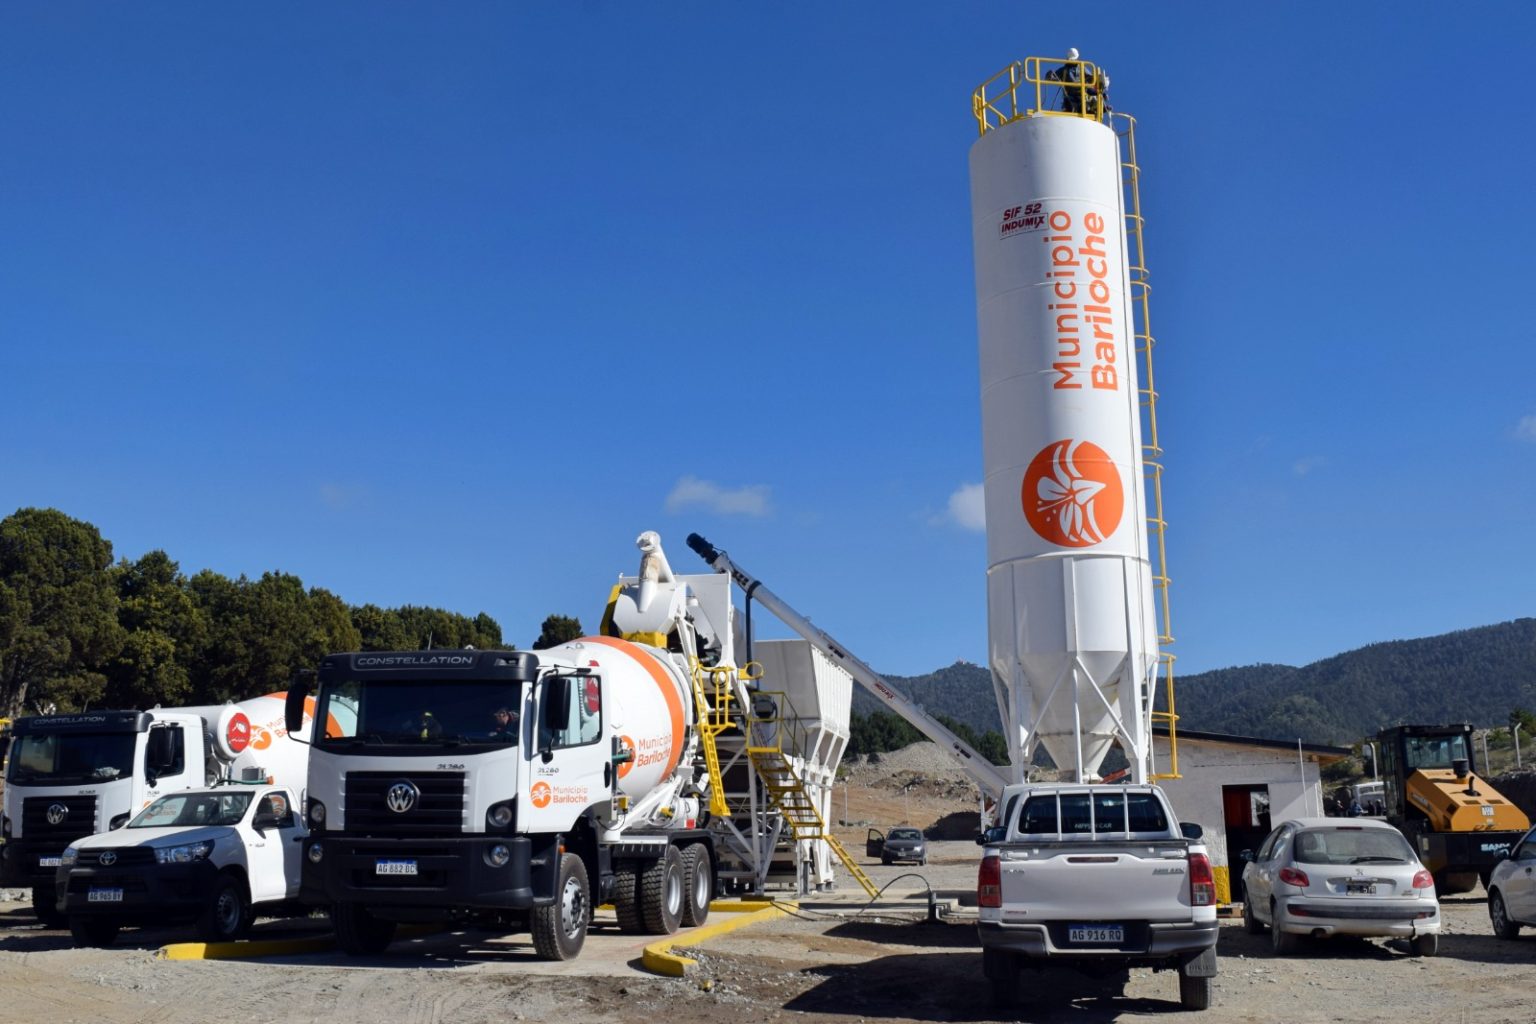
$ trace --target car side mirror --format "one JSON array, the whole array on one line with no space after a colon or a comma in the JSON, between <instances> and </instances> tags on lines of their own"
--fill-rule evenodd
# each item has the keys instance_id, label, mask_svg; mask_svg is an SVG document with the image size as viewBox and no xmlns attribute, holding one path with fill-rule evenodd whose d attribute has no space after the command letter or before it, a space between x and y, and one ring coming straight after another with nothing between
<instances>
[{"instance_id":1,"label":"car side mirror","mask_svg":"<svg viewBox=\"0 0 1536 1024\"><path fill-rule=\"evenodd\" d=\"M1186 822L1180 824L1180 831L1184 838L1191 841L1200 840L1203 836L1203 827L1196 823Z\"/></svg>"},{"instance_id":2,"label":"car side mirror","mask_svg":"<svg viewBox=\"0 0 1536 1024\"><path fill-rule=\"evenodd\" d=\"M1241 850L1240 859L1245 862L1253 862L1255 859L1255 854L1253 850L1249 849Z\"/></svg>"},{"instance_id":3,"label":"car side mirror","mask_svg":"<svg viewBox=\"0 0 1536 1024\"><path fill-rule=\"evenodd\" d=\"M976 842L977 846L984 846L1002 842L1007 834L1007 830L1006 826L992 826L985 830L977 837Z\"/></svg>"},{"instance_id":4,"label":"car side mirror","mask_svg":"<svg viewBox=\"0 0 1536 1024\"><path fill-rule=\"evenodd\" d=\"M262 812L255 815L252 821L252 828L259 833L264 833L267 829L280 828L280 818L273 812Z\"/></svg>"}]
</instances>

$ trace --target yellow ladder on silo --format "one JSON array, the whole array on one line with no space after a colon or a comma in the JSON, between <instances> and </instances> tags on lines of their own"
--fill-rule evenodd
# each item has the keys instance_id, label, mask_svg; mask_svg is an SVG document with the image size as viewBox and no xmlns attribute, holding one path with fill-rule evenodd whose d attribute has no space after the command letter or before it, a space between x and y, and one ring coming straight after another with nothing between
<instances>
[{"instance_id":1,"label":"yellow ladder on silo","mask_svg":"<svg viewBox=\"0 0 1536 1024\"><path fill-rule=\"evenodd\" d=\"M1143 423L1143 461L1148 504L1147 525L1151 550L1151 565L1158 630L1159 651L1158 660L1165 679L1166 711L1151 710L1152 722L1166 724L1169 732L1169 771L1153 773L1152 779L1180 778L1177 753L1177 716L1174 695L1174 655L1166 649L1175 641L1171 628L1167 560L1165 537L1167 526L1162 503L1162 448L1158 432L1157 399L1152 356L1156 343L1150 324L1150 284L1145 251L1144 223L1139 192L1140 168L1136 155L1135 118L1117 111L1110 116L1122 148L1121 161L1132 312L1136 354L1141 357L1139 402ZM1149 700L1155 705L1156 693L1148 693Z\"/></svg>"},{"instance_id":2,"label":"yellow ladder on silo","mask_svg":"<svg viewBox=\"0 0 1536 1024\"><path fill-rule=\"evenodd\" d=\"M782 750L778 746L749 747L747 752L752 765L762 779L770 802L781 814L794 840L821 840L829 846L852 876L872 899L878 895L879 890L846 849L830 832L805 787L804 783Z\"/></svg>"}]
</instances>

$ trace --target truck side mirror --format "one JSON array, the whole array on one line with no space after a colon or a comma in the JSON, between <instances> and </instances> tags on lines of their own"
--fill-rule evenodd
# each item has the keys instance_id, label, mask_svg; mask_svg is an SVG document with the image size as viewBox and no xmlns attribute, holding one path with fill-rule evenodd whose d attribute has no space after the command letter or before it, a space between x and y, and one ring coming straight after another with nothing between
<instances>
[{"instance_id":1,"label":"truck side mirror","mask_svg":"<svg viewBox=\"0 0 1536 1024\"><path fill-rule=\"evenodd\" d=\"M302 675L296 675L291 684L285 699L285 727L291 738L302 729L305 706L310 694L310 680Z\"/></svg>"},{"instance_id":2,"label":"truck side mirror","mask_svg":"<svg viewBox=\"0 0 1536 1024\"><path fill-rule=\"evenodd\" d=\"M545 678L540 709L540 754L546 762L550 759L556 733L563 734L568 729L570 708L570 676L553 675Z\"/></svg>"},{"instance_id":3,"label":"truck side mirror","mask_svg":"<svg viewBox=\"0 0 1536 1024\"><path fill-rule=\"evenodd\" d=\"M281 821L275 813L267 811L257 813L252 819L252 828L259 833L264 833L268 829L280 827Z\"/></svg>"},{"instance_id":4,"label":"truck side mirror","mask_svg":"<svg viewBox=\"0 0 1536 1024\"><path fill-rule=\"evenodd\" d=\"M1005 839L1007 832L1007 825L996 825L985 830L976 838L976 845L985 846L1001 842Z\"/></svg>"},{"instance_id":5,"label":"truck side mirror","mask_svg":"<svg viewBox=\"0 0 1536 1024\"><path fill-rule=\"evenodd\" d=\"M1180 824L1180 831L1184 838L1191 841L1200 840L1203 836L1203 827L1196 823L1186 822Z\"/></svg>"}]
</instances>

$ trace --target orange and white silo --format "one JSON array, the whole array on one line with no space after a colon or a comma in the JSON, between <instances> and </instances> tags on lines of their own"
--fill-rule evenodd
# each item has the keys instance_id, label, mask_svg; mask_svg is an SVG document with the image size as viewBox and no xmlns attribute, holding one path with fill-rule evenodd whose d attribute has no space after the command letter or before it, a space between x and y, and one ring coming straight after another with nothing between
<instances>
[{"instance_id":1,"label":"orange and white silo","mask_svg":"<svg viewBox=\"0 0 1536 1024\"><path fill-rule=\"evenodd\" d=\"M1138 399L1119 147L1114 132L1091 116L1036 110L984 129L970 155L979 332L988 572L989 662L1018 774L1041 743L1059 767L1089 782L1116 740L1126 751L1133 782L1147 781L1150 773L1150 692L1159 653L1146 525Z\"/></svg>"}]
</instances>

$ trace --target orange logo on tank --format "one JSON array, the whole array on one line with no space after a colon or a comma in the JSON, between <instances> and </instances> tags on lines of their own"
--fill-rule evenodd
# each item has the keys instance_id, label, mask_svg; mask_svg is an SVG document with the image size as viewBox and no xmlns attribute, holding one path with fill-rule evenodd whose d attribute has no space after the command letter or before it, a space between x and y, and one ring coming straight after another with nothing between
<instances>
[{"instance_id":1,"label":"orange logo on tank","mask_svg":"<svg viewBox=\"0 0 1536 1024\"><path fill-rule=\"evenodd\" d=\"M1124 508L1124 495L1118 469L1104 450L1091 442L1066 439L1047 446L1033 458L1024 476L1021 493L1023 511L1028 522L1038 535L1051 543L1067 547L1088 547L1101 543L1118 529Z\"/></svg>"},{"instance_id":2,"label":"orange logo on tank","mask_svg":"<svg viewBox=\"0 0 1536 1024\"><path fill-rule=\"evenodd\" d=\"M627 776L636 763L636 745L632 737L623 734L619 738L622 746L630 755L629 759L617 765L617 776L621 779Z\"/></svg>"},{"instance_id":3,"label":"orange logo on tank","mask_svg":"<svg viewBox=\"0 0 1536 1024\"><path fill-rule=\"evenodd\" d=\"M552 799L552 790L549 784L541 781L535 784L530 790L531 802L536 808L543 808L548 806Z\"/></svg>"}]
</instances>

